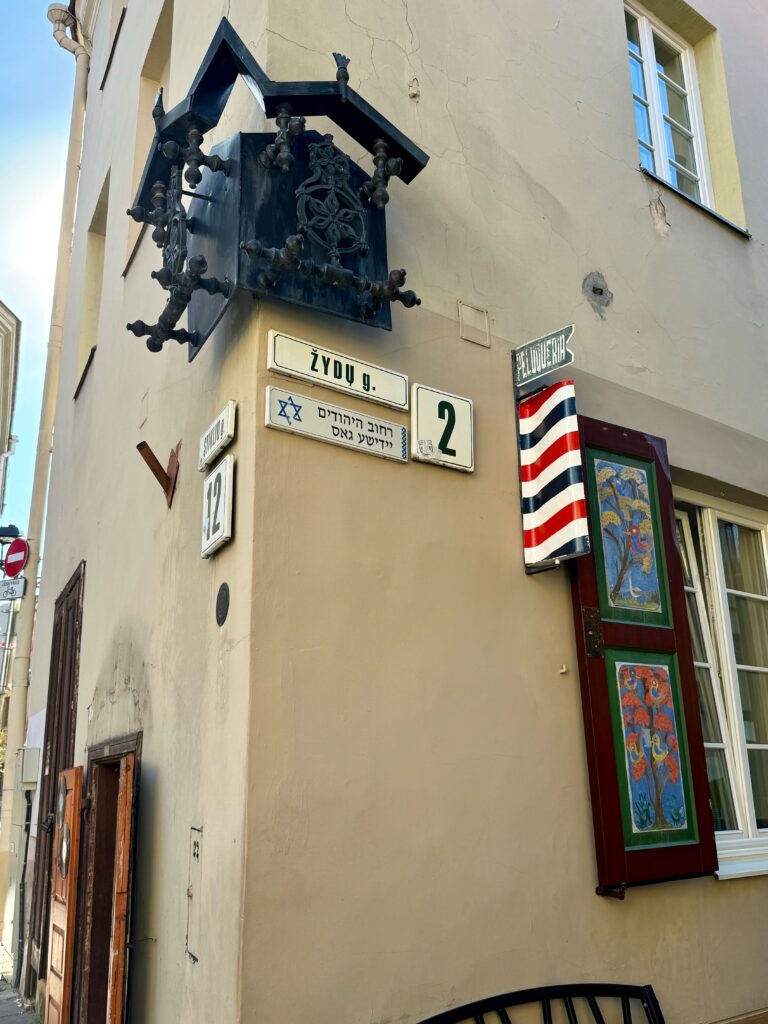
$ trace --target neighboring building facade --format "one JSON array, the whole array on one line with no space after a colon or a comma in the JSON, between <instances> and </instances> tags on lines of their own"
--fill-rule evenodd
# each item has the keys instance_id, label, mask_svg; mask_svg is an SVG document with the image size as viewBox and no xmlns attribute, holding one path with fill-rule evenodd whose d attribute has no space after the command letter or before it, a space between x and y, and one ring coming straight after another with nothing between
<instances>
[{"instance_id":1,"label":"neighboring building facade","mask_svg":"<svg viewBox=\"0 0 768 1024\"><path fill-rule=\"evenodd\" d=\"M13 453L15 440L12 434L12 426L18 371L18 362L21 322L4 303L0 302L0 513L4 509L8 458Z\"/></svg>"},{"instance_id":2,"label":"neighboring building facade","mask_svg":"<svg viewBox=\"0 0 768 1024\"><path fill-rule=\"evenodd\" d=\"M16 438L12 435L12 428L17 386L21 322L8 306L0 301L0 518L5 510L5 494L7 481L8 461L14 450ZM19 603L15 601L3 601L0 605L0 736L2 743L2 769L4 775L10 684L10 671L15 643L15 619ZM6 793L4 787L2 803L6 804L0 827L15 831L16 821L12 822L10 805L13 795L13 789ZM5 972L7 958L4 947L0 946L0 971ZM0 864L5 856L5 851L0 851ZM2 517L0 521L4 527L9 525Z\"/></svg>"},{"instance_id":3,"label":"neighboring building facade","mask_svg":"<svg viewBox=\"0 0 768 1024\"><path fill-rule=\"evenodd\" d=\"M485 995L568 980L652 983L669 1020L698 1024L768 1009L768 586L768 422L765 415L768 213L764 87L768 18L753 5L655 0L642 7L613 0L495 4L189 3L81 1L75 12L93 49L59 388L43 573L29 695L30 724L44 736L40 812L29 857L35 880L24 981L30 993L47 972L48 896L57 831L80 806L80 777L72 771L59 790L59 769L86 768L79 902L62 927L78 944L77 1020L101 1019L123 982L104 950L130 929L129 1020L409 1022ZM661 572L691 613L676 657L696 671L703 725L687 726L691 758L707 764L720 874L630 888L622 902L599 896L590 788L579 674L583 637L575 632L569 571L524 574L512 348L571 322L578 413L668 442L685 575L671 543ZM391 334L297 306L238 294L193 363L172 341L154 355L123 326L159 314L164 296L149 274L160 265L150 234L128 218L153 138L152 108L161 85L167 111L186 96L223 15L273 81L316 82L334 77L333 49L351 56L349 83L431 158L409 186L392 178L387 213L390 266L405 266L421 307L393 309ZM266 387L288 387L266 364L271 330L340 352L474 402L474 473L409 460L405 466L265 428ZM204 475L198 473L198 439L228 401L236 401L234 538L207 560L199 554ZM241 79L203 150L239 132L275 130ZM298 382L293 393L411 428L410 414ZM134 448L146 441L163 465L178 444L179 473L171 508ZM133 919L119 852L134 844ZM646 753L657 765L677 749L669 742ZM706 839L709 812L699 810L700 840ZM338 146L358 152L332 124Z\"/></svg>"}]
</instances>

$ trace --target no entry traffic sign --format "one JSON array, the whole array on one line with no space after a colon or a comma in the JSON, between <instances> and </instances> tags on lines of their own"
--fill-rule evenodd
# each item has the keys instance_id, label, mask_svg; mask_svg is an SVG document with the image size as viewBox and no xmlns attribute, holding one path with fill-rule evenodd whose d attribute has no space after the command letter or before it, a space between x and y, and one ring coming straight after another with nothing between
<instances>
[{"instance_id":1,"label":"no entry traffic sign","mask_svg":"<svg viewBox=\"0 0 768 1024\"><path fill-rule=\"evenodd\" d=\"M27 541L21 538L17 538L12 541L7 550L5 558L5 575L11 578L15 578L21 573L25 566L29 556L29 546Z\"/></svg>"}]
</instances>

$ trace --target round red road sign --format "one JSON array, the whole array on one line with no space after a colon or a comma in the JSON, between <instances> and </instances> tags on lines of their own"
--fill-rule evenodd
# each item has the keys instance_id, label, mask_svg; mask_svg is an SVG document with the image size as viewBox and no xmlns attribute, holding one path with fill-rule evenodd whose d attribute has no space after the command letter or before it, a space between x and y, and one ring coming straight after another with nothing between
<instances>
[{"instance_id":1,"label":"round red road sign","mask_svg":"<svg viewBox=\"0 0 768 1024\"><path fill-rule=\"evenodd\" d=\"M10 543L5 556L5 573L6 577L15 578L21 573L25 566L29 556L29 546L27 541L21 538L16 538Z\"/></svg>"}]
</instances>

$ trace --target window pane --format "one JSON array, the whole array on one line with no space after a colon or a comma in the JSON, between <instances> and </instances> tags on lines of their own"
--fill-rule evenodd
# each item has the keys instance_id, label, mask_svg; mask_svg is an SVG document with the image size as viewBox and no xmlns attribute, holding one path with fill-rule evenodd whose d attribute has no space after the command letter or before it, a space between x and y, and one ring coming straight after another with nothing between
<instances>
[{"instance_id":1,"label":"window pane","mask_svg":"<svg viewBox=\"0 0 768 1024\"><path fill-rule=\"evenodd\" d=\"M702 667L696 667L695 672L698 688L703 736L704 742L721 742L721 735L718 721L712 681L711 669Z\"/></svg>"},{"instance_id":2,"label":"window pane","mask_svg":"<svg viewBox=\"0 0 768 1024\"><path fill-rule=\"evenodd\" d=\"M706 749L705 751L709 783L710 801L713 818L714 830L719 831L735 830L738 826L728 776L724 751L720 749Z\"/></svg>"},{"instance_id":3,"label":"window pane","mask_svg":"<svg viewBox=\"0 0 768 1024\"><path fill-rule=\"evenodd\" d=\"M728 593L728 599L736 662L740 665L749 665L759 667L768 667L768 603L755 598L743 597Z\"/></svg>"},{"instance_id":4,"label":"window pane","mask_svg":"<svg viewBox=\"0 0 768 1024\"><path fill-rule=\"evenodd\" d=\"M675 49L662 40L654 33L653 39L657 66L658 70L664 74L683 89L685 88L681 55L679 51Z\"/></svg>"},{"instance_id":5,"label":"window pane","mask_svg":"<svg viewBox=\"0 0 768 1024\"><path fill-rule=\"evenodd\" d=\"M704 643L695 594L687 592L685 593L690 629L693 654L693 660L697 662L707 662L708 659Z\"/></svg>"},{"instance_id":6,"label":"window pane","mask_svg":"<svg viewBox=\"0 0 768 1024\"><path fill-rule=\"evenodd\" d=\"M659 76L659 86L662 110L667 115L686 128L690 129L690 122L687 99L685 95L680 93L672 86L668 85L664 79Z\"/></svg>"},{"instance_id":7,"label":"window pane","mask_svg":"<svg viewBox=\"0 0 768 1024\"><path fill-rule=\"evenodd\" d=\"M763 550L760 533L756 530L720 520L719 531L727 588L768 596L768 587Z\"/></svg>"},{"instance_id":8,"label":"window pane","mask_svg":"<svg viewBox=\"0 0 768 1024\"><path fill-rule=\"evenodd\" d=\"M628 45L631 51L640 54L640 44L638 24L637 19L625 10L625 17Z\"/></svg>"},{"instance_id":9,"label":"window pane","mask_svg":"<svg viewBox=\"0 0 768 1024\"><path fill-rule=\"evenodd\" d=\"M747 672L740 670L738 674L745 734L747 743L768 744L768 673Z\"/></svg>"},{"instance_id":10,"label":"window pane","mask_svg":"<svg viewBox=\"0 0 768 1024\"><path fill-rule=\"evenodd\" d=\"M676 537L680 554L685 586L692 586L693 582L690 569L689 556L686 546L682 525L678 519L675 520Z\"/></svg>"},{"instance_id":11,"label":"window pane","mask_svg":"<svg viewBox=\"0 0 768 1024\"><path fill-rule=\"evenodd\" d=\"M641 143L639 148L640 154L640 162L641 166L652 173L655 173L655 161L653 152Z\"/></svg>"},{"instance_id":12,"label":"window pane","mask_svg":"<svg viewBox=\"0 0 768 1024\"><path fill-rule=\"evenodd\" d=\"M749 764L757 824L757 828L768 828L768 750L753 750L748 750Z\"/></svg>"},{"instance_id":13,"label":"window pane","mask_svg":"<svg viewBox=\"0 0 768 1024\"><path fill-rule=\"evenodd\" d=\"M652 143L649 119L648 107L639 100L635 99L634 104L636 127L638 139L649 145Z\"/></svg>"},{"instance_id":14,"label":"window pane","mask_svg":"<svg viewBox=\"0 0 768 1024\"><path fill-rule=\"evenodd\" d=\"M672 186L698 202L700 199L699 187L697 181L678 171L676 167L670 163L669 168L670 175L669 179Z\"/></svg>"},{"instance_id":15,"label":"window pane","mask_svg":"<svg viewBox=\"0 0 768 1024\"><path fill-rule=\"evenodd\" d=\"M672 126L666 119L664 124L669 154L672 159L683 168L691 173L696 175L696 165L692 141L687 135Z\"/></svg>"},{"instance_id":16,"label":"window pane","mask_svg":"<svg viewBox=\"0 0 768 1024\"><path fill-rule=\"evenodd\" d=\"M646 94L642 63L630 54L629 61L633 94L634 93L644 99L646 99Z\"/></svg>"}]
</instances>

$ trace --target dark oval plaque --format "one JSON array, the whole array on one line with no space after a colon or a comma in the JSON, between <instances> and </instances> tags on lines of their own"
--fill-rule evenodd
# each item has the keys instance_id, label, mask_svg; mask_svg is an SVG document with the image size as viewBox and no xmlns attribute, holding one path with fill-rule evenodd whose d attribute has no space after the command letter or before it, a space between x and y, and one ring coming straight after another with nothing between
<instances>
[{"instance_id":1,"label":"dark oval plaque","mask_svg":"<svg viewBox=\"0 0 768 1024\"><path fill-rule=\"evenodd\" d=\"M216 618L217 624L221 627L226 620L228 614L230 599L230 594L228 585L225 581L219 588L216 601Z\"/></svg>"}]
</instances>

